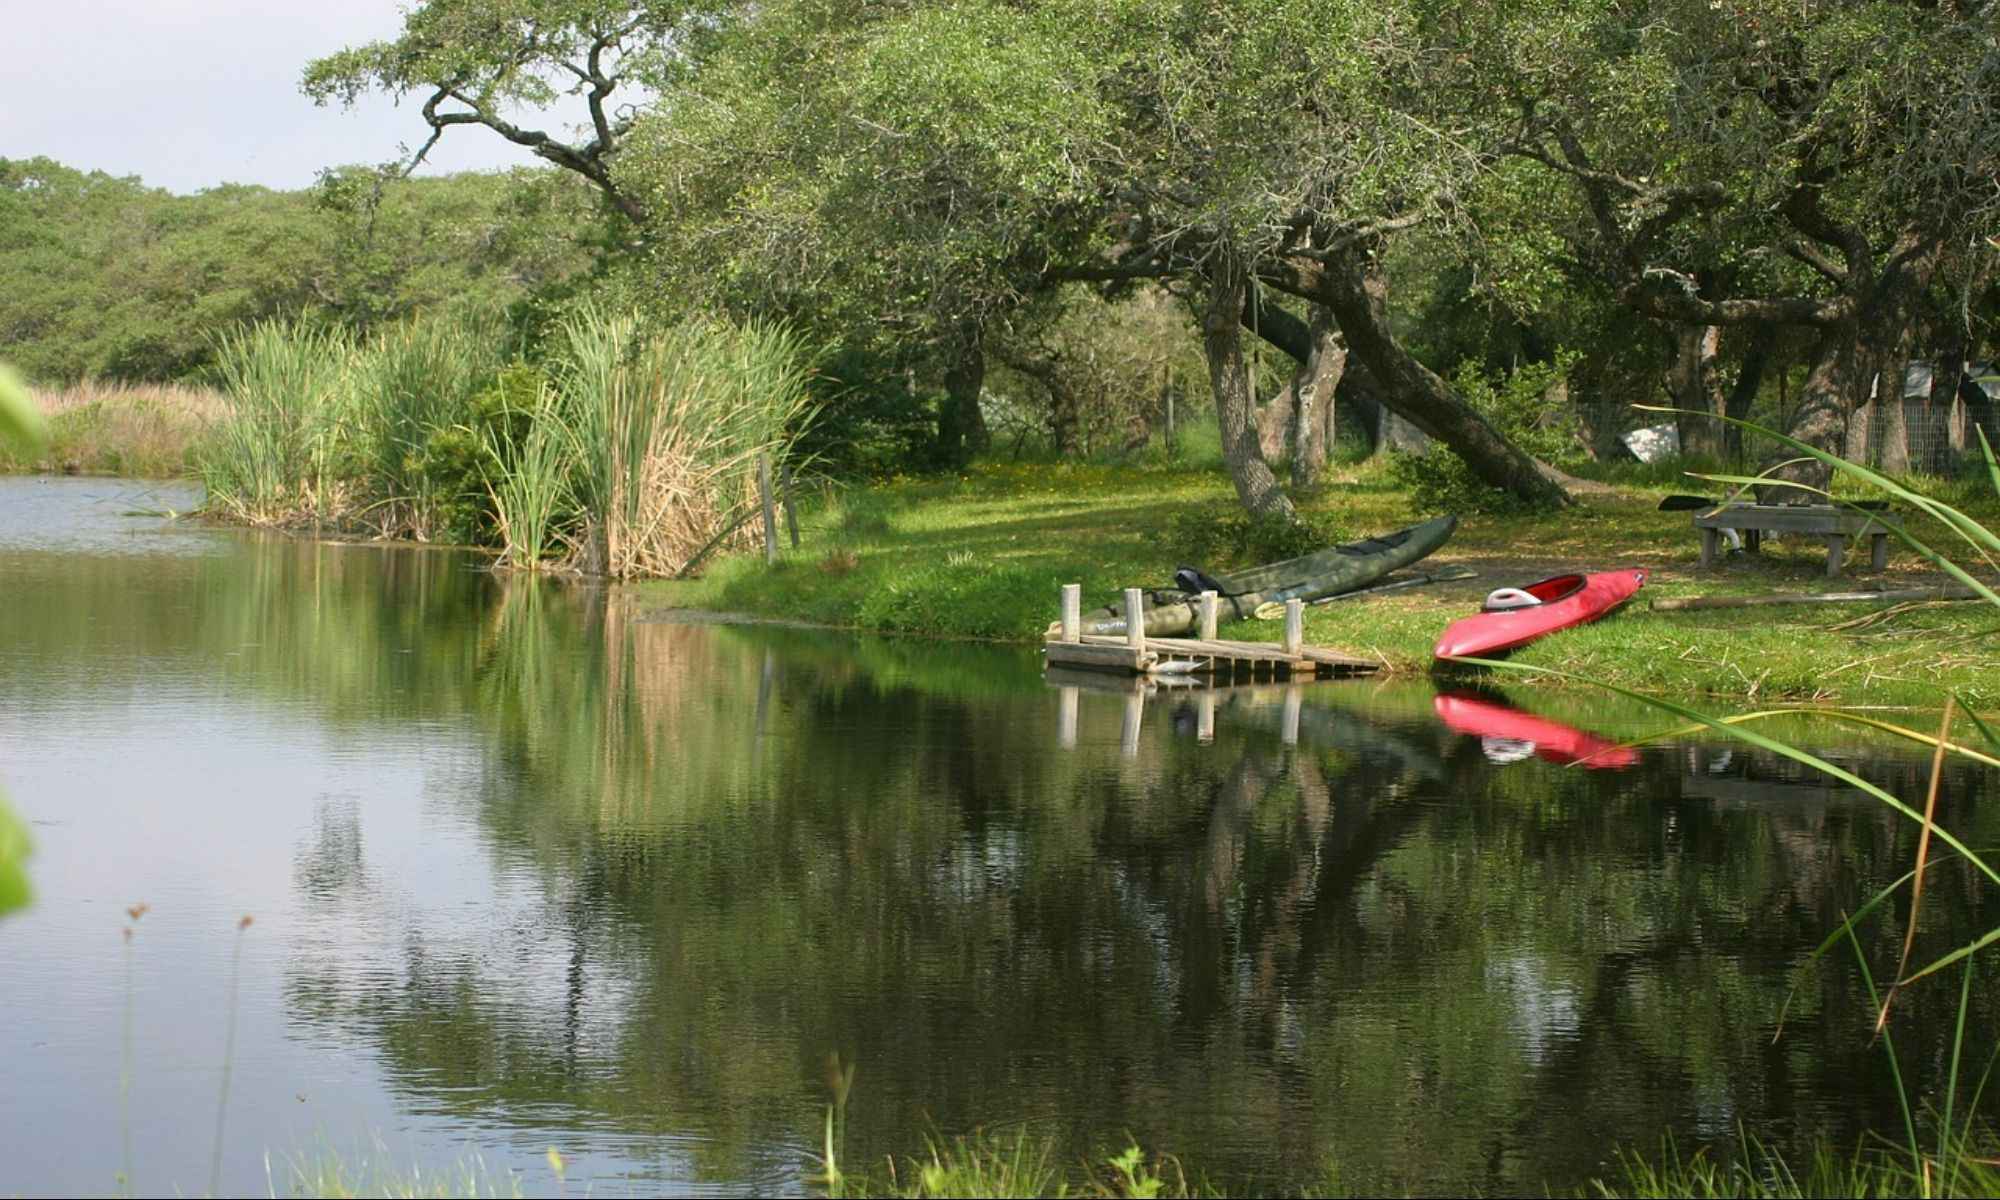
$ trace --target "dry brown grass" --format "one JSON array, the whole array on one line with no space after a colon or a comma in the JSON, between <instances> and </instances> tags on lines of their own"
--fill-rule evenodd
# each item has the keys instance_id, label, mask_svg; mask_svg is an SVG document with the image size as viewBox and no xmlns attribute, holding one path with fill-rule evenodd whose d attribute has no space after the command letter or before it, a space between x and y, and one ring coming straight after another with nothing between
<instances>
[{"instance_id":1,"label":"dry brown grass","mask_svg":"<svg viewBox=\"0 0 2000 1200\"><path fill-rule=\"evenodd\" d=\"M87 379L66 389L32 389L33 399L49 419L51 439L47 453L31 460L0 450L0 469L163 477L192 473L196 449L205 432L227 411L227 397L212 389L175 384L133 384Z\"/></svg>"}]
</instances>

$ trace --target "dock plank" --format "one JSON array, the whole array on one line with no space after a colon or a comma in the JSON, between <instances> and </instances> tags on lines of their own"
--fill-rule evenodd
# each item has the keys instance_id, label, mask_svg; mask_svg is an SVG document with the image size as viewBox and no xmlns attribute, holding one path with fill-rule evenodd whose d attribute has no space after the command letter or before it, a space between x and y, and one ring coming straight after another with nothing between
<instances>
[{"instance_id":1,"label":"dock plank","mask_svg":"<svg viewBox=\"0 0 2000 1200\"><path fill-rule=\"evenodd\" d=\"M1257 668L1267 666L1294 672L1369 673L1380 669L1380 662L1326 647L1302 645L1294 651L1275 643L1180 637L1147 637L1144 652L1152 662L1131 661L1126 670L1143 671L1162 659L1209 660L1217 671L1229 671L1242 664ZM1126 664L1133 652L1125 636L1084 635L1076 642L1045 642L1051 663L1062 661L1113 669Z\"/></svg>"}]
</instances>

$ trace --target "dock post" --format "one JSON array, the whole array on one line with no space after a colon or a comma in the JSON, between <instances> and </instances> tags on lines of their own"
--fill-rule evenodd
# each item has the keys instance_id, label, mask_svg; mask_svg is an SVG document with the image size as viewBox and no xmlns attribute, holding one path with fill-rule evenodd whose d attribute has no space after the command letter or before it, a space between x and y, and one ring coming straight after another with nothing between
<instances>
[{"instance_id":1,"label":"dock post","mask_svg":"<svg viewBox=\"0 0 2000 1200\"><path fill-rule=\"evenodd\" d=\"M1199 637L1204 640L1214 640L1217 635L1218 613L1218 594L1210 589L1200 593L1198 604L1199 616Z\"/></svg>"},{"instance_id":2,"label":"dock post","mask_svg":"<svg viewBox=\"0 0 2000 1200\"><path fill-rule=\"evenodd\" d=\"M1064 686L1059 689L1058 719L1059 723L1058 736L1059 748L1067 750L1075 749L1077 738L1078 707L1079 689L1073 686Z\"/></svg>"},{"instance_id":3,"label":"dock post","mask_svg":"<svg viewBox=\"0 0 2000 1200\"><path fill-rule=\"evenodd\" d=\"M1132 759L1138 757L1139 735L1143 713L1145 693L1143 687L1136 687L1126 695L1121 732L1121 757Z\"/></svg>"},{"instance_id":4,"label":"dock post","mask_svg":"<svg viewBox=\"0 0 2000 1200\"><path fill-rule=\"evenodd\" d=\"M776 565L779 556L770 459L768 454L760 454L758 460L758 473L761 498L766 566Z\"/></svg>"},{"instance_id":5,"label":"dock post","mask_svg":"<svg viewBox=\"0 0 2000 1200\"><path fill-rule=\"evenodd\" d=\"M1146 644L1142 588L1126 588L1124 592L1124 608L1127 627L1127 643L1135 651L1143 650Z\"/></svg>"},{"instance_id":6,"label":"dock post","mask_svg":"<svg viewBox=\"0 0 2000 1200\"><path fill-rule=\"evenodd\" d=\"M791 547L795 551L801 549L801 538L793 498L793 481L791 464L787 462L781 467L780 485L781 495Z\"/></svg>"},{"instance_id":7,"label":"dock post","mask_svg":"<svg viewBox=\"0 0 2000 1200\"><path fill-rule=\"evenodd\" d=\"M1080 640L1080 584L1066 584L1061 587L1061 642L1074 644Z\"/></svg>"},{"instance_id":8,"label":"dock post","mask_svg":"<svg viewBox=\"0 0 2000 1200\"><path fill-rule=\"evenodd\" d=\"M1286 654L1295 658L1299 655L1302 645L1303 602L1296 598L1286 600L1284 620L1283 648Z\"/></svg>"},{"instance_id":9,"label":"dock post","mask_svg":"<svg viewBox=\"0 0 2000 1200\"><path fill-rule=\"evenodd\" d=\"M1281 743L1287 746L1295 746L1298 741L1300 723L1302 694L1300 685L1294 684L1285 691L1282 710Z\"/></svg>"}]
</instances>

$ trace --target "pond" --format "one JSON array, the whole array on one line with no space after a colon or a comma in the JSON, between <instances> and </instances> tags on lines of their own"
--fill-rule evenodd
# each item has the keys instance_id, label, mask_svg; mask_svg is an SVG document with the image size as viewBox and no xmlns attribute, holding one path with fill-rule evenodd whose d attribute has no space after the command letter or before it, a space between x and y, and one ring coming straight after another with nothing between
<instances>
[{"instance_id":1,"label":"pond","mask_svg":"<svg viewBox=\"0 0 2000 1200\"><path fill-rule=\"evenodd\" d=\"M1138 1140L1231 1187L1297 1189L1336 1173L1349 1187L1451 1193L1575 1189L1628 1149L1735 1143L1740 1130L1787 1147L1901 1124L1853 956L1809 968L1811 950L1854 908L1909 869L1915 830L1863 795L1745 746L1695 741L1599 755L1622 715L1591 695L1527 721L1496 694L1437 697L1425 682L1147 690L1102 677L1044 680L1034 652L643 616L624 595L493 574L457 552L263 538L134 514L194 505L190 489L94 480L0 479L0 785L33 832L35 904L1 922L0 1191L33 1195L138 1191L284 1191L293 1166L333 1154L399 1171L477 1164L535 1194L811 1192L831 1054L855 1069L844 1144L848 1164L922 1151L925 1136L1027 1129L1078 1155ZM1918 1087L1939 1081L1959 989L1943 982L1898 1002L1895 1044ZM1992 897L1958 872L1938 875L1918 950L1936 953L2000 922ZM1929 765L1816 728L1814 747L1905 796L1921 797ZM1940 816L1976 846L1997 842L1989 779L1948 772ZM1893 969L1898 923L1868 933L1870 962ZM1996 989L1976 986L1973 1019L1992 1028Z\"/></svg>"}]
</instances>

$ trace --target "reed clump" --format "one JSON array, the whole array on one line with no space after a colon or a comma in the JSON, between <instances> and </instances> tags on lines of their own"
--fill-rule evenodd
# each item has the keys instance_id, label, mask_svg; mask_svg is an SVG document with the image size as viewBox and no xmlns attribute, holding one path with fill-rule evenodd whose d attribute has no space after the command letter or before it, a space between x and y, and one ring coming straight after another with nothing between
<instances>
[{"instance_id":1,"label":"reed clump","mask_svg":"<svg viewBox=\"0 0 2000 1200\"><path fill-rule=\"evenodd\" d=\"M495 321L475 312L430 316L359 341L336 331L276 322L250 326L220 340L217 358L228 406L201 464L212 512L244 523L492 547L504 565L629 578L678 574L705 551L757 547L757 470L760 459L783 461L806 422L813 357L799 337L777 327L702 321L653 328L634 316L592 310L571 317L550 356L536 364L508 358Z\"/></svg>"}]
</instances>

